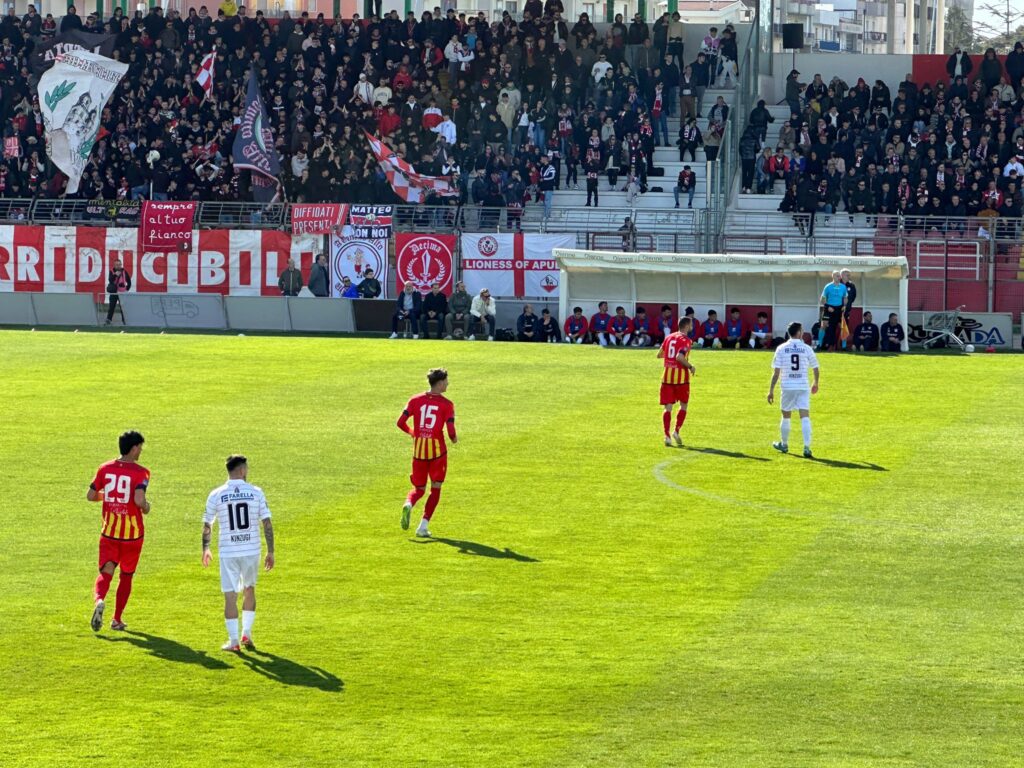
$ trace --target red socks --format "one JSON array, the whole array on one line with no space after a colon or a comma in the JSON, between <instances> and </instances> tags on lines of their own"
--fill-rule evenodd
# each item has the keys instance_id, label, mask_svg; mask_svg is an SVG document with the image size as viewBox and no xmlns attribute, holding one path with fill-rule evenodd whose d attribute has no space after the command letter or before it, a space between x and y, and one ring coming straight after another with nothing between
<instances>
[{"instance_id":1,"label":"red socks","mask_svg":"<svg viewBox=\"0 0 1024 768\"><path fill-rule=\"evenodd\" d=\"M667 438L670 434L671 420L671 411L663 411L663 421L664 433Z\"/></svg>"},{"instance_id":2,"label":"red socks","mask_svg":"<svg viewBox=\"0 0 1024 768\"><path fill-rule=\"evenodd\" d=\"M441 488L437 487L432 489L427 500L423 517L423 519L429 522L430 521L439 501L441 494Z\"/></svg>"},{"instance_id":3,"label":"red socks","mask_svg":"<svg viewBox=\"0 0 1024 768\"><path fill-rule=\"evenodd\" d=\"M105 573L101 571L97 577L94 588L94 599L97 600L105 599L111 583L113 574Z\"/></svg>"},{"instance_id":4,"label":"red socks","mask_svg":"<svg viewBox=\"0 0 1024 768\"><path fill-rule=\"evenodd\" d=\"M116 594L116 598L114 618L115 621L120 621L122 613L127 603L132 590L132 586L133 574L127 574L122 572L120 575L118 588Z\"/></svg>"},{"instance_id":5,"label":"red socks","mask_svg":"<svg viewBox=\"0 0 1024 768\"><path fill-rule=\"evenodd\" d=\"M425 495L425 489L418 488L414 488L407 496L407 503L413 506Z\"/></svg>"},{"instance_id":6,"label":"red socks","mask_svg":"<svg viewBox=\"0 0 1024 768\"><path fill-rule=\"evenodd\" d=\"M675 431L679 432L682 426L686 419L687 411L683 409L678 411L675 424Z\"/></svg>"}]
</instances>

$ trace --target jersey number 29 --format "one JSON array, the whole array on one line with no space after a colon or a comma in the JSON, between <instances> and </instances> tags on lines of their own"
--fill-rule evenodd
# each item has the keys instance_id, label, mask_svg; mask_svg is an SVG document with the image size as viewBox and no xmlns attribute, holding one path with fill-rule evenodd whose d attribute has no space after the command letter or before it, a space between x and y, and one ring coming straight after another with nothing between
<instances>
[{"instance_id":1,"label":"jersey number 29","mask_svg":"<svg viewBox=\"0 0 1024 768\"><path fill-rule=\"evenodd\" d=\"M131 478L127 475L120 475L108 474L106 477L106 483L104 489L104 499L109 502L125 504L129 502Z\"/></svg>"}]
</instances>

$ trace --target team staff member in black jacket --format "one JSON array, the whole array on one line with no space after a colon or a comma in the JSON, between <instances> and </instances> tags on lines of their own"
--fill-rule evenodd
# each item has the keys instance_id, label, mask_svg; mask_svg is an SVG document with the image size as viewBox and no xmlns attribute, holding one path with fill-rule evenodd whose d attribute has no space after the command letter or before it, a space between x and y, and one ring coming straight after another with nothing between
<instances>
[{"instance_id":1,"label":"team staff member in black jacket","mask_svg":"<svg viewBox=\"0 0 1024 768\"><path fill-rule=\"evenodd\" d=\"M443 335L445 319L448 313L448 303L447 298L441 290L439 282L432 282L431 287L431 292L423 298L421 307L420 324L421 335L425 339L429 338L429 322L434 321L437 326L437 338L441 339Z\"/></svg>"},{"instance_id":2,"label":"team staff member in black jacket","mask_svg":"<svg viewBox=\"0 0 1024 768\"><path fill-rule=\"evenodd\" d=\"M840 279L842 284L846 285L847 289L847 299L844 314L847 327L850 330L850 316L853 304L857 296L857 289L851 278L851 270L843 268L840 272ZM847 346L845 339L842 344L844 350Z\"/></svg>"},{"instance_id":3,"label":"team staff member in black jacket","mask_svg":"<svg viewBox=\"0 0 1024 768\"><path fill-rule=\"evenodd\" d=\"M108 274L107 292L109 305L105 325L111 324L115 309L120 303L119 294L128 292L131 288L132 282L131 275L124 269L120 259L115 259ZM121 310L122 324L126 323L122 306Z\"/></svg>"}]
</instances>

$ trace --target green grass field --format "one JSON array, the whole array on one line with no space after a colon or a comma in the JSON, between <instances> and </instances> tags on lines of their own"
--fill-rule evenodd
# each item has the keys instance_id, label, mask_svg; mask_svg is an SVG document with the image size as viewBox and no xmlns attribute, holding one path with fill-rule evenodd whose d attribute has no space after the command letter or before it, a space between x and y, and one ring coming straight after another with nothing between
<instances>
[{"instance_id":1,"label":"green grass field","mask_svg":"<svg viewBox=\"0 0 1024 768\"><path fill-rule=\"evenodd\" d=\"M0 332L1 573L5 587L0 605L0 766L590 766L1021 766L1024 749L1024 587L1020 493L1023 356L822 357L823 387L813 404L816 462L774 453L779 412L765 403L770 359L765 353L701 351L683 450L662 447L657 392L660 362L650 353L593 348L320 338ZM230 656L219 651L224 635L217 571L200 567L201 514L209 490L223 481L223 458L235 450L250 456L251 479L268 493L277 536L277 569L261 577L255 634L262 653ZM100 509L83 499L96 465L116 454L116 435L133 426L148 438L142 462L153 471L146 546L125 619L133 634L89 630ZM411 448L393 424L408 396L423 389L425 370L447 365L460 433L430 543L418 543L398 526Z\"/></svg>"}]
</instances>

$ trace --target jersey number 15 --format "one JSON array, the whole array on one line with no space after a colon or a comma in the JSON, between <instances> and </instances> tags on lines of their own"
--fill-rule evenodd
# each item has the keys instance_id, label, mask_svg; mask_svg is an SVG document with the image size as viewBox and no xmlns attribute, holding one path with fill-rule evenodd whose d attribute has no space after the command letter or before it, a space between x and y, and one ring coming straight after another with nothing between
<instances>
[{"instance_id":1,"label":"jersey number 15","mask_svg":"<svg viewBox=\"0 0 1024 768\"><path fill-rule=\"evenodd\" d=\"M434 405L422 405L420 411L420 426L425 429L430 430L435 428L437 416L438 406Z\"/></svg>"}]
</instances>

